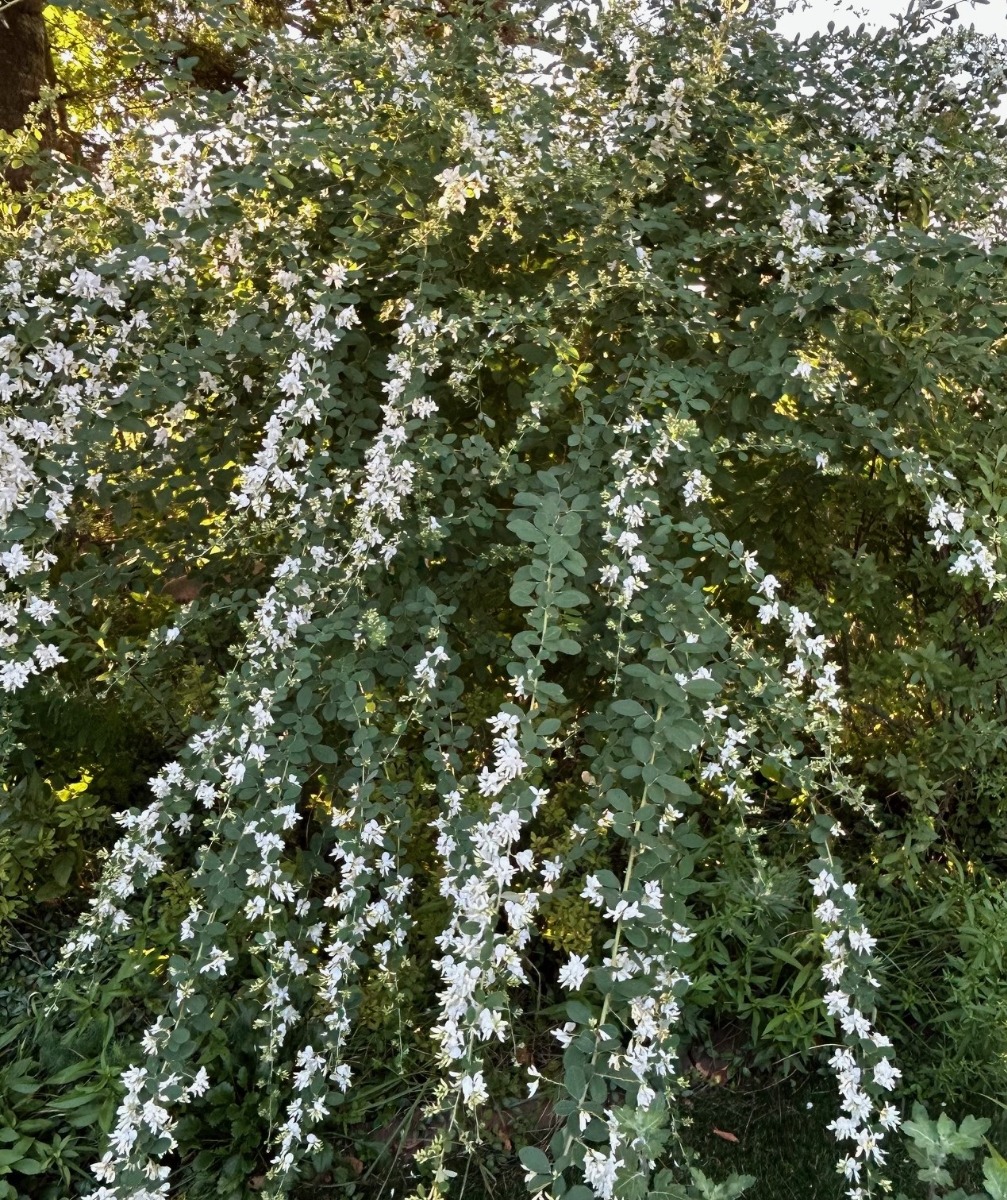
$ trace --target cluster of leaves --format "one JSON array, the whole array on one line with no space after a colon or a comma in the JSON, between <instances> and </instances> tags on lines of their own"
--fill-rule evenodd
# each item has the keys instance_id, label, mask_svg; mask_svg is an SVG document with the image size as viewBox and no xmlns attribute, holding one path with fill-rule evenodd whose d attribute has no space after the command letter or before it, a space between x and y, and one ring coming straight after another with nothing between
<instances>
[{"instance_id":1,"label":"cluster of leaves","mask_svg":"<svg viewBox=\"0 0 1007 1200\"><path fill-rule=\"evenodd\" d=\"M946 1200L984 1200L983 1196L968 1194L961 1188L957 1188L950 1167L957 1164L971 1162L977 1149L985 1145L988 1152L982 1163L984 1195L999 1200L1007 1195L1007 1161L984 1137L990 1125L988 1119L969 1116L957 1124L943 1112L935 1120L930 1117L925 1106L918 1103L913 1106L912 1120L905 1122L904 1130L909 1140L908 1154L916 1165L918 1179L928 1185L929 1198L942 1197Z\"/></svg>"}]
</instances>

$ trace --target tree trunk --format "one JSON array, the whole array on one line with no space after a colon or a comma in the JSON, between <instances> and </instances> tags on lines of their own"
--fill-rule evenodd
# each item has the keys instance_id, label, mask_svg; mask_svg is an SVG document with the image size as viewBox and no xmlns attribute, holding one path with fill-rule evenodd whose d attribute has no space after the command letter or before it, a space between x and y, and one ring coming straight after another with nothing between
<instances>
[{"instance_id":1,"label":"tree trunk","mask_svg":"<svg viewBox=\"0 0 1007 1200\"><path fill-rule=\"evenodd\" d=\"M19 0L10 7L4 8L0 0L0 70L0 129L12 133L24 124L30 106L38 100L42 89L46 84L55 82L55 74L50 47L42 14L45 0ZM22 168L7 171L7 177L13 186L23 188L27 182L27 171ZM59 136L55 121L50 116L45 123L45 144L55 145Z\"/></svg>"}]
</instances>

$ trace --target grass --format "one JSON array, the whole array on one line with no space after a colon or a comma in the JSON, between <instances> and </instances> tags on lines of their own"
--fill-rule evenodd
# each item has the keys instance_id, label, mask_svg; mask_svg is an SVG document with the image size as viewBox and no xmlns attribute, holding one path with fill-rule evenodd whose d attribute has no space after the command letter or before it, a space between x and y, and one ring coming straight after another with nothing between
<instances>
[{"instance_id":1,"label":"grass","mask_svg":"<svg viewBox=\"0 0 1007 1200\"><path fill-rule=\"evenodd\" d=\"M716 1182L734 1173L756 1176L756 1182L745 1194L745 1200L844 1200L847 1183L836 1169L839 1147L827 1126L838 1113L838 1097L832 1076L825 1073L763 1083L750 1082L748 1086L703 1084L693 1089L682 1101L683 1141L696 1155L697 1165ZM493 1134L471 1159L457 1159L450 1165L459 1172L451 1195L458 1200L527 1200L522 1169L510 1144L494 1144ZM363 1178L332 1180L329 1186L310 1190L311 1199L396 1200L411 1193L417 1181L406 1158L377 1160ZM892 1199L928 1200L927 1185L920 1183L905 1150L906 1139L899 1133L887 1135L885 1175L893 1181ZM1007 1148L1007 1115L977 1097L972 1111L994 1118L988 1137L995 1146ZM957 1184L970 1193L983 1193L979 1162L950 1164ZM950 1114L958 1121L965 1113ZM539 1131L543 1142L548 1133Z\"/></svg>"},{"instance_id":2,"label":"grass","mask_svg":"<svg viewBox=\"0 0 1007 1200\"><path fill-rule=\"evenodd\" d=\"M845 1194L845 1179L836 1172L837 1144L826 1127L838 1112L835 1086L829 1079L803 1078L778 1082L741 1092L726 1086L708 1086L694 1092L684 1105L689 1125L682 1137L697 1153L700 1166L717 1180L734 1172L755 1175L757 1182L746 1194L746 1200L840 1200ZM730 1141L721 1134L730 1134L738 1140Z\"/></svg>"},{"instance_id":3,"label":"grass","mask_svg":"<svg viewBox=\"0 0 1007 1200\"><path fill-rule=\"evenodd\" d=\"M803 1076L741 1091L729 1087L710 1085L693 1092L684 1105L690 1125L683 1132L684 1141L697 1152L699 1165L716 1180L735 1172L754 1175L758 1181L745 1195L745 1200L843 1200L846 1182L836 1169L839 1147L827 1126L839 1112L835 1082L826 1076ZM907 1139L900 1133L888 1133L885 1145L888 1156L883 1173L893 1182L892 1197L906 1196L907 1200L928 1200L928 1187L917 1179L917 1167L906 1154ZM1001 1108L992 1109L979 1095L971 1109L978 1115L992 1117L989 1139L1002 1148L1007 1144L1007 1120ZM949 1164L956 1183L968 1192L984 1195L978 1155L976 1162ZM716 1130L736 1136L737 1142L725 1139ZM959 1121L965 1112L948 1114Z\"/></svg>"}]
</instances>

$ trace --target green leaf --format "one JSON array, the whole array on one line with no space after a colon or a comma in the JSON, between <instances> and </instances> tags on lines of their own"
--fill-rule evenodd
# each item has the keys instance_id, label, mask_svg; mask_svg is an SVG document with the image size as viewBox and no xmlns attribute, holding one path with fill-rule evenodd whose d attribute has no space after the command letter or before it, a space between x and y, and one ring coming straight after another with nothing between
<instances>
[{"instance_id":1,"label":"green leaf","mask_svg":"<svg viewBox=\"0 0 1007 1200\"><path fill-rule=\"evenodd\" d=\"M565 1008L568 1019L582 1025L588 1026L594 1018L595 1014L582 1001L576 1000L568 1000L565 1004Z\"/></svg>"},{"instance_id":2,"label":"green leaf","mask_svg":"<svg viewBox=\"0 0 1007 1200\"><path fill-rule=\"evenodd\" d=\"M77 862L76 851L64 851L53 860L51 867L52 874L56 882L63 888L67 885Z\"/></svg>"},{"instance_id":3,"label":"green leaf","mask_svg":"<svg viewBox=\"0 0 1007 1200\"><path fill-rule=\"evenodd\" d=\"M531 581L522 579L514 582L510 588L509 597L512 603L521 607L534 607L538 602L535 594L537 585Z\"/></svg>"},{"instance_id":4,"label":"green leaf","mask_svg":"<svg viewBox=\"0 0 1007 1200\"><path fill-rule=\"evenodd\" d=\"M1007 1160L987 1141L987 1147L989 1155L983 1162L984 1189L993 1200L1007 1200Z\"/></svg>"},{"instance_id":5,"label":"green leaf","mask_svg":"<svg viewBox=\"0 0 1007 1200\"><path fill-rule=\"evenodd\" d=\"M34 1176L42 1173L45 1169L45 1165L35 1159L27 1158L23 1158L12 1166L13 1170L23 1175Z\"/></svg>"},{"instance_id":6,"label":"green leaf","mask_svg":"<svg viewBox=\"0 0 1007 1200\"><path fill-rule=\"evenodd\" d=\"M550 598L551 604L560 609L567 609L576 607L584 604L589 603L589 597L583 593L575 589L567 589L556 594Z\"/></svg>"},{"instance_id":7,"label":"green leaf","mask_svg":"<svg viewBox=\"0 0 1007 1200\"><path fill-rule=\"evenodd\" d=\"M508 527L521 541L535 544L546 541L546 534L529 521L519 518L512 518L508 523Z\"/></svg>"},{"instance_id":8,"label":"green leaf","mask_svg":"<svg viewBox=\"0 0 1007 1200\"><path fill-rule=\"evenodd\" d=\"M528 1146L519 1150L518 1156L522 1164L527 1170L539 1175L552 1176L552 1165L548 1157L540 1148Z\"/></svg>"}]
</instances>

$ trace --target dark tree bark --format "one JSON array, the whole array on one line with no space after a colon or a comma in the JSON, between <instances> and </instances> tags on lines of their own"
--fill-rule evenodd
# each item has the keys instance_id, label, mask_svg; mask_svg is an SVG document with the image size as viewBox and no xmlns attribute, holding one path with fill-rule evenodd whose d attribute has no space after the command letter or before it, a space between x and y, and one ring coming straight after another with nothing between
<instances>
[{"instance_id":1,"label":"dark tree bark","mask_svg":"<svg viewBox=\"0 0 1007 1200\"><path fill-rule=\"evenodd\" d=\"M24 124L30 106L38 100L44 86L55 82L54 66L42 12L45 0L18 0L8 8L0 1L0 117L0 129L12 133ZM45 144L56 145L60 136L56 123L50 117L45 126ZM27 181L27 171L20 169L6 174L14 187L23 188Z\"/></svg>"}]
</instances>

